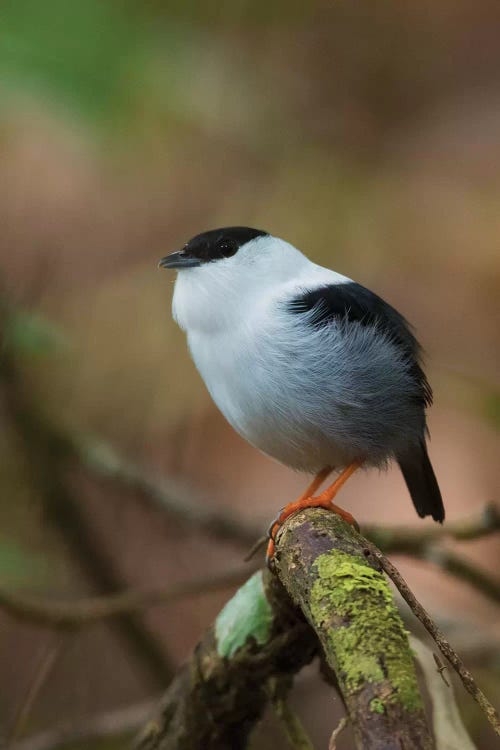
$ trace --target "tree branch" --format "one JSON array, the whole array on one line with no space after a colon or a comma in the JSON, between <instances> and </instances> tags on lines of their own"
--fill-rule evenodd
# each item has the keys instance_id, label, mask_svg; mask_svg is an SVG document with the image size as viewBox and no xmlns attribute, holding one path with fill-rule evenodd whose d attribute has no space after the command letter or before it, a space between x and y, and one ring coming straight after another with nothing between
<instances>
[{"instance_id":1,"label":"tree branch","mask_svg":"<svg viewBox=\"0 0 500 750\"><path fill-rule=\"evenodd\" d=\"M401 554L421 557L426 548L433 547L438 543L448 538L463 541L475 540L491 534L500 531L500 510L492 503L485 505L480 512L462 520L448 522L444 525L436 525L423 528L403 526L382 527L368 524L363 526L363 535L368 538L381 550L387 554Z\"/></svg>"},{"instance_id":2,"label":"tree branch","mask_svg":"<svg viewBox=\"0 0 500 750\"><path fill-rule=\"evenodd\" d=\"M476 750L463 724L456 702L452 685L443 682L442 675L436 667L435 654L420 639L410 635L410 644L424 676L428 694L432 702L432 713L433 729L436 746L436 750L450 750L455 747L464 750Z\"/></svg>"},{"instance_id":3,"label":"tree branch","mask_svg":"<svg viewBox=\"0 0 500 750\"><path fill-rule=\"evenodd\" d=\"M357 748L361 750L399 750L403 747L418 750L433 748L433 742L427 726L407 634L396 608L389 585L375 560L366 555L366 541L338 515L315 509L296 514L284 524L278 535L275 562L279 578L318 636L328 665L335 673L353 729Z\"/></svg>"},{"instance_id":4,"label":"tree branch","mask_svg":"<svg viewBox=\"0 0 500 750\"><path fill-rule=\"evenodd\" d=\"M260 528L231 514L225 509L221 509L205 498L197 497L196 493L179 481L157 476L136 464L125 459L110 445L94 438L66 433L62 438L74 454L88 470L99 477L116 482L137 493L163 511L188 524L217 538L233 541L249 547L261 534ZM493 504L487 504L481 512L463 520L448 523L441 527L415 528L406 526L384 527L377 525L365 525L362 534L387 554L403 554L430 562L456 577L470 583L486 596L498 602L500 598L500 582L482 571L462 557L445 550L440 543L449 538L462 541L474 540L500 531L500 510Z\"/></svg>"},{"instance_id":5,"label":"tree branch","mask_svg":"<svg viewBox=\"0 0 500 750\"><path fill-rule=\"evenodd\" d=\"M12 616L41 625L63 629L76 629L99 622L104 619L136 613L150 607L164 605L189 596L203 595L241 584L247 578L252 569L247 566L217 575L212 575L164 588L147 591L129 591L102 597L92 597L79 600L75 602L53 601L33 596L20 595L0 588L0 606Z\"/></svg>"},{"instance_id":6,"label":"tree branch","mask_svg":"<svg viewBox=\"0 0 500 750\"><path fill-rule=\"evenodd\" d=\"M488 574L462 556L460 556L440 545L436 545L429 548L422 558L436 564L444 571L469 584L474 590L479 591L484 595L496 603L500 603L500 580Z\"/></svg>"},{"instance_id":7,"label":"tree branch","mask_svg":"<svg viewBox=\"0 0 500 750\"><path fill-rule=\"evenodd\" d=\"M261 533L261 529L230 514L227 509L218 509L211 499L202 497L191 488L181 482L165 477L161 477L124 458L108 443L88 436L66 433L60 433L66 444L85 467L93 474L106 480L111 481L137 493L155 507L196 529L203 531L217 538L237 542L247 546L252 545Z\"/></svg>"},{"instance_id":8,"label":"tree branch","mask_svg":"<svg viewBox=\"0 0 500 750\"><path fill-rule=\"evenodd\" d=\"M282 584L267 571L256 573L231 599L196 649L191 660L174 681L164 699L161 715L139 739L139 750L216 750L243 750L252 727L261 715L269 695L269 680L283 684L309 660L318 648L318 638L330 668L334 670L347 707L359 750L399 750L403 747L415 750L431 750L434 746L427 727L407 635L396 609L388 583L374 561L366 558L364 539L334 514L310 509L287 520L277 540L277 572ZM297 730L297 722L292 722L295 742L307 743L307 738ZM301 618L301 613L292 608L290 596L306 617L309 626Z\"/></svg>"},{"instance_id":9,"label":"tree branch","mask_svg":"<svg viewBox=\"0 0 500 750\"><path fill-rule=\"evenodd\" d=\"M14 354L5 344L0 357L0 396L5 402L5 413L9 415L22 445L29 467L27 474L46 517L64 540L74 560L87 578L98 590L107 593L123 588L123 581L115 562L98 541L92 523L72 489L68 477L69 462L73 455L69 444L64 435L43 413L35 402L18 369ZM113 623L115 630L120 637L125 639L158 685L168 684L173 671L170 661L163 645L153 632L134 614L124 616ZM0 337L3 331L2 311L0 308Z\"/></svg>"},{"instance_id":10,"label":"tree branch","mask_svg":"<svg viewBox=\"0 0 500 750\"><path fill-rule=\"evenodd\" d=\"M271 678L268 682L268 690L270 698L275 714L279 720L290 745L295 750L314 750L312 743L307 734L298 716L291 708L287 699L287 696L290 690L292 682L290 678L279 680L275 678Z\"/></svg>"},{"instance_id":11,"label":"tree branch","mask_svg":"<svg viewBox=\"0 0 500 750\"><path fill-rule=\"evenodd\" d=\"M163 699L160 716L148 724L137 740L137 749L150 750L243 750L246 746L249 734L262 715L269 697L267 686L270 678L282 679L297 672L313 658L317 648L317 640L309 627L291 607L288 598L269 571L256 573L225 606L216 621L196 647L190 660L173 681Z\"/></svg>"},{"instance_id":12,"label":"tree branch","mask_svg":"<svg viewBox=\"0 0 500 750\"><path fill-rule=\"evenodd\" d=\"M475 540L500 531L500 510L493 504L488 504L479 514L463 520L449 523L442 527L429 527L424 529L401 527L391 527L367 526L363 527L363 534L385 553L407 555L431 563L447 573L469 584L476 590L496 603L500 603L500 580L490 575L463 556L449 550L441 543L449 538L459 541Z\"/></svg>"},{"instance_id":13,"label":"tree branch","mask_svg":"<svg viewBox=\"0 0 500 750\"><path fill-rule=\"evenodd\" d=\"M251 546L262 533L261 528L230 514L226 509L217 509L212 499L201 497L183 482L159 476L122 456L111 444L101 439L67 432L61 433L60 437L88 470L93 474L120 484L138 493L156 507L190 525L208 532L217 538L227 539ZM363 527L363 534L385 552L407 554L420 557L424 548L448 538L465 541L480 538L500 530L500 510L493 504L488 504L480 512L465 519L426 529L405 526L383 527L372 524Z\"/></svg>"},{"instance_id":14,"label":"tree branch","mask_svg":"<svg viewBox=\"0 0 500 750\"><path fill-rule=\"evenodd\" d=\"M471 695L480 707L495 731L500 736L500 718L497 712L476 683L471 673L467 669L459 656L449 643L443 634L424 608L418 601L395 566L371 543L367 542L369 551L380 564L382 568L393 582L413 612L433 638L441 652L454 668L461 680L465 688Z\"/></svg>"}]
</instances>

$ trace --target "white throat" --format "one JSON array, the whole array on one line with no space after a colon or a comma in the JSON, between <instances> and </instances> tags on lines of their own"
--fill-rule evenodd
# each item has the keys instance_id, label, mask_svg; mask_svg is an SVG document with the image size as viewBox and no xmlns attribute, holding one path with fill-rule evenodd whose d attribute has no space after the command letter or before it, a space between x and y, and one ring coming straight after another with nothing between
<instances>
[{"instance_id":1,"label":"white throat","mask_svg":"<svg viewBox=\"0 0 500 750\"><path fill-rule=\"evenodd\" d=\"M306 270L314 265L299 251L287 242L271 236L264 236L251 241L241 248L235 256L203 264L199 267L183 270L178 274L173 297L173 315L180 327L189 333L196 332L215 333L230 326L236 328L248 318L262 302L269 299L269 295L276 296L284 286L292 285Z\"/></svg>"}]
</instances>

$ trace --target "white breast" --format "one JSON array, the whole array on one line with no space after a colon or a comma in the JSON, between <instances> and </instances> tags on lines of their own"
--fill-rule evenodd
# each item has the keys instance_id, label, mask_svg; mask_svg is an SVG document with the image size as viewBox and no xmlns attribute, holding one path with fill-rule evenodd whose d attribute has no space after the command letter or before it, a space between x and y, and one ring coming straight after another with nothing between
<instances>
[{"instance_id":1,"label":"white breast","mask_svg":"<svg viewBox=\"0 0 500 750\"><path fill-rule=\"evenodd\" d=\"M295 468L314 471L335 459L333 445L320 445L321 439L304 423L297 400L297 382L288 398L286 378L286 358L300 347L300 341L288 340L291 334L290 315L285 311L284 302L299 293L323 284L341 283L349 279L312 263L294 248L290 251L285 247L285 263L280 259L278 279L272 268L248 269L230 263L233 258L181 273L176 283L173 305L174 316L187 333L189 347L194 361L215 403L235 430L262 451Z\"/></svg>"}]
</instances>

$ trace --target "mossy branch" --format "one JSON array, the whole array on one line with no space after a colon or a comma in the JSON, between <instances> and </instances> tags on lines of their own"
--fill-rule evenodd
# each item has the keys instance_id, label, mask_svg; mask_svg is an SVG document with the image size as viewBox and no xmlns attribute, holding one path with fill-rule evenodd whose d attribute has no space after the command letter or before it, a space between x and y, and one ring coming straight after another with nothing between
<instances>
[{"instance_id":1,"label":"mossy branch","mask_svg":"<svg viewBox=\"0 0 500 750\"><path fill-rule=\"evenodd\" d=\"M208 630L196 647L189 661L176 676L164 697L158 718L148 723L135 743L138 750L245 750L251 730L262 716L270 697L269 685L273 680L280 683L299 671L313 658L318 646L314 633L294 609L278 581L268 571L255 573L221 611L214 626Z\"/></svg>"},{"instance_id":2,"label":"mossy branch","mask_svg":"<svg viewBox=\"0 0 500 750\"><path fill-rule=\"evenodd\" d=\"M426 721L407 635L393 599L389 584L376 561L366 548L365 540L339 517L321 510L308 510L297 514L284 525L277 541L276 568L279 578L318 636L327 662L335 673L354 732L357 747L361 750L399 750L410 747L416 750L427 750L434 747Z\"/></svg>"},{"instance_id":3,"label":"mossy branch","mask_svg":"<svg viewBox=\"0 0 500 750\"><path fill-rule=\"evenodd\" d=\"M465 666L462 660L424 608L417 599L395 566L371 543L367 542L369 552L393 582L404 599L410 607L412 611L432 637L441 652L455 670L465 688L474 699L481 709L497 735L500 736L500 717L497 711L477 684L473 676Z\"/></svg>"},{"instance_id":4,"label":"mossy branch","mask_svg":"<svg viewBox=\"0 0 500 750\"><path fill-rule=\"evenodd\" d=\"M139 741L140 750L242 749L246 747L250 730L261 716L269 697L269 684L290 685L290 676L298 672L321 648L339 684L359 750L400 750L404 748L431 750L434 746L426 721L407 635L394 603L389 585L374 558L366 559L364 539L333 513L309 509L288 520L279 535L276 560L278 576L259 571L239 590L222 611L168 691L159 718L146 729ZM308 741L294 723L294 743Z\"/></svg>"}]
</instances>

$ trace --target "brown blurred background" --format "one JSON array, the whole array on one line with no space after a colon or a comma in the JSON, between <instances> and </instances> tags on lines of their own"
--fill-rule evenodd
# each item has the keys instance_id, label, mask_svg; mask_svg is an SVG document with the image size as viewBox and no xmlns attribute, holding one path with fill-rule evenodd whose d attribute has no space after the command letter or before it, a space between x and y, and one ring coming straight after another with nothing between
<instances>
[{"instance_id":1,"label":"brown blurred background","mask_svg":"<svg viewBox=\"0 0 500 750\"><path fill-rule=\"evenodd\" d=\"M88 461L76 460L60 436L92 437L93 450L113 448L151 473L169 477L263 530L280 506L300 492L305 480L257 453L230 430L210 401L170 315L173 277L156 269L158 259L200 231L227 224L257 225L294 243L316 261L332 267L381 293L414 323L425 349L436 401L430 415L431 452L450 520L467 517L498 498L500 401L499 293L500 289L500 5L494 1L284 3L139 2L135 0L6 0L0 7L0 289L4 343L0 390L0 582L3 589L72 601L86 594L167 585L240 566L243 546L216 541L155 508L122 483L96 475ZM61 635L0 612L0 735L6 736L17 721L23 737L66 722L77 724L157 696L229 595L227 590L147 611L143 616ZM499 609L491 600L427 563L398 557L398 566L423 602L463 648L466 660L494 701L500 701ZM362 522L425 524L417 519L398 471L365 473L348 484L342 502ZM342 706L312 669L298 680L294 698L317 746L323 748ZM496 574L500 561L498 536L455 547L484 570ZM458 686L461 712L478 748L490 749L495 742L480 713ZM287 747L272 716L256 732L255 747ZM30 708L19 720L35 675L54 652L54 664ZM122 736L98 744L86 741L69 746L113 748L123 745ZM341 750L351 748L349 731L338 740Z\"/></svg>"}]
</instances>

